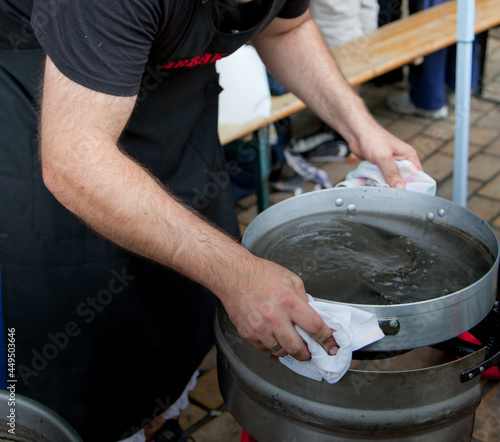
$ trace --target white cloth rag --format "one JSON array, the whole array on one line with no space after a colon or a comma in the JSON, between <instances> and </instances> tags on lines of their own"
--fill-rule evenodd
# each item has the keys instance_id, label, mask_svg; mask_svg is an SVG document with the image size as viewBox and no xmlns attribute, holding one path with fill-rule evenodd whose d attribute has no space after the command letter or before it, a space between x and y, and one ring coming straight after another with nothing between
<instances>
[{"instance_id":1,"label":"white cloth rag","mask_svg":"<svg viewBox=\"0 0 500 442\"><path fill-rule=\"evenodd\" d=\"M396 161L398 170L406 185L406 190L414 191L435 196L436 192L436 181L430 176L423 171L419 171L411 161L407 160ZM355 170L347 174L345 181L339 183L334 187L362 187L366 186L375 187L389 187L377 165L363 160Z\"/></svg>"},{"instance_id":2,"label":"white cloth rag","mask_svg":"<svg viewBox=\"0 0 500 442\"><path fill-rule=\"evenodd\" d=\"M319 315L332 330L335 339L340 347L335 355L329 355L320 344L299 327L294 326L307 345L311 354L311 360L303 362L296 360L289 355L280 358L281 363L290 369L299 374L318 381L324 380L330 383L337 383L349 369L352 358L352 352L364 347L383 338L384 334L380 329L376 315L353 307L316 300L309 295L309 304Z\"/></svg>"}]
</instances>

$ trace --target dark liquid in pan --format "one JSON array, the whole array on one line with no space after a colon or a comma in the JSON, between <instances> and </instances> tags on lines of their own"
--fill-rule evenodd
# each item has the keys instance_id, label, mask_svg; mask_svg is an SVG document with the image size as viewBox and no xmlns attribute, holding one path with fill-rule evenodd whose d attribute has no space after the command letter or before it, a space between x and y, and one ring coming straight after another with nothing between
<instances>
[{"instance_id":1,"label":"dark liquid in pan","mask_svg":"<svg viewBox=\"0 0 500 442\"><path fill-rule=\"evenodd\" d=\"M255 254L280 264L301 276L304 281L307 292L317 298L356 304L386 305L418 302L443 296L456 292L473 284L490 270L494 262L492 254L483 246L466 234L440 226L434 223L407 218L371 215L342 216L327 214L321 214L291 221L269 232L251 247Z\"/></svg>"}]
</instances>

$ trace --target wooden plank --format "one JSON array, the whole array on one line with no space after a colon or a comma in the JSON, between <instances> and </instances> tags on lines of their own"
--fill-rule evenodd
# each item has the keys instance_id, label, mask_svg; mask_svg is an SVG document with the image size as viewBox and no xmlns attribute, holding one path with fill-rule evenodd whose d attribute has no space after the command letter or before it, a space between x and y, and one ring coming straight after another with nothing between
<instances>
[{"instance_id":1,"label":"wooden plank","mask_svg":"<svg viewBox=\"0 0 500 442\"><path fill-rule=\"evenodd\" d=\"M452 0L383 26L374 32L346 44L334 48L331 52L347 81L353 85L361 84L414 60L448 46L456 42L457 0ZM269 118L260 118L243 125L219 126L219 134L222 145L243 137L265 126L294 113L307 106L293 94L289 93L279 97L273 97L271 114ZM500 0L476 0L475 31L479 33L500 24Z\"/></svg>"},{"instance_id":2,"label":"wooden plank","mask_svg":"<svg viewBox=\"0 0 500 442\"><path fill-rule=\"evenodd\" d=\"M345 77L353 85L364 83L395 68L406 64L420 57L451 45L456 42L457 15L457 1L449 1L389 24L370 34L333 49L332 53ZM477 0L476 9L475 32L479 33L500 23L500 0Z\"/></svg>"}]
</instances>

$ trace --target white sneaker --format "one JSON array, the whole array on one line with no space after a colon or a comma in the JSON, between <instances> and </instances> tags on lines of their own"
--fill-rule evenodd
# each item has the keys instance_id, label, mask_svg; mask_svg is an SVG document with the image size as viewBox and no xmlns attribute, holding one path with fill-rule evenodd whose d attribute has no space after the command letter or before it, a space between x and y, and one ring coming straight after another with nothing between
<instances>
[{"instance_id":1,"label":"white sneaker","mask_svg":"<svg viewBox=\"0 0 500 442\"><path fill-rule=\"evenodd\" d=\"M448 115L448 109L446 105L439 109L435 110L427 110L418 108L413 104L407 91L400 91L392 93L388 96L386 102L389 109L396 113L404 115L412 115L437 120L446 118Z\"/></svg>"},{"instance_id":2,"label":"white sneaker","mask_svg":"<svg viewBox=\"0 0 500 442\"><path fill-rule=\"evenodd\" d=\"M450 106L454 107L456 103L456 94L454 90L448 90L447 93L447 100Z\"/></svg>"}]
</instances>

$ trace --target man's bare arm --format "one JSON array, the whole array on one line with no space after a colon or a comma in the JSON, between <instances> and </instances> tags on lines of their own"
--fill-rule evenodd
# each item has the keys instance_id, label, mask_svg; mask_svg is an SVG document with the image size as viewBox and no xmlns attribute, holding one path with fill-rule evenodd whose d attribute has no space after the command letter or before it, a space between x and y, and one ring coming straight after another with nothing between
<instances>
[{"instance_id":1,"label":"man's bare arm","mask_svg":"<svg viewBox=\"0 0 500 442\"><path fill-rule=\"evenodd\" d=\"M284 349L278 355L290 354L302 360L309 359L308 350L293 325L298 324L321 342L328 351L335 344L329 328L308 305L302 282L295 274L275 264L255 257L236 242L197 216L174 198L144 169L123 153L116 144L134 107L135 97L115 97L90 90L69 80L47 58L42 109L41 150L44 182L58 200L100 234L124 248L174 269L209 288L221 299L234 323L242 335L260 349L268 348L279 342Z\"/></svg>"},{"instance_id":2,"label":"man's bare arm","mask_svg":"<svg viewBox=\"0 0 500 442\"><path fill-rule=\"evenodd\" d=\"M360 98L345 80L324 43L320 33L308 12L295 19L289 20L277 18L258 36L254 39L253 43L267 67L276 79L305 102L321 119L341 133L348 142L351 149L358 157L371 161L379 166L389 184L393 187L398 187L398 183L404 187L404 183L398 173L394 160L410 159L421 170L420 162L414 149L385 130L371 116Z\"/></svg>"}]
</instances>

